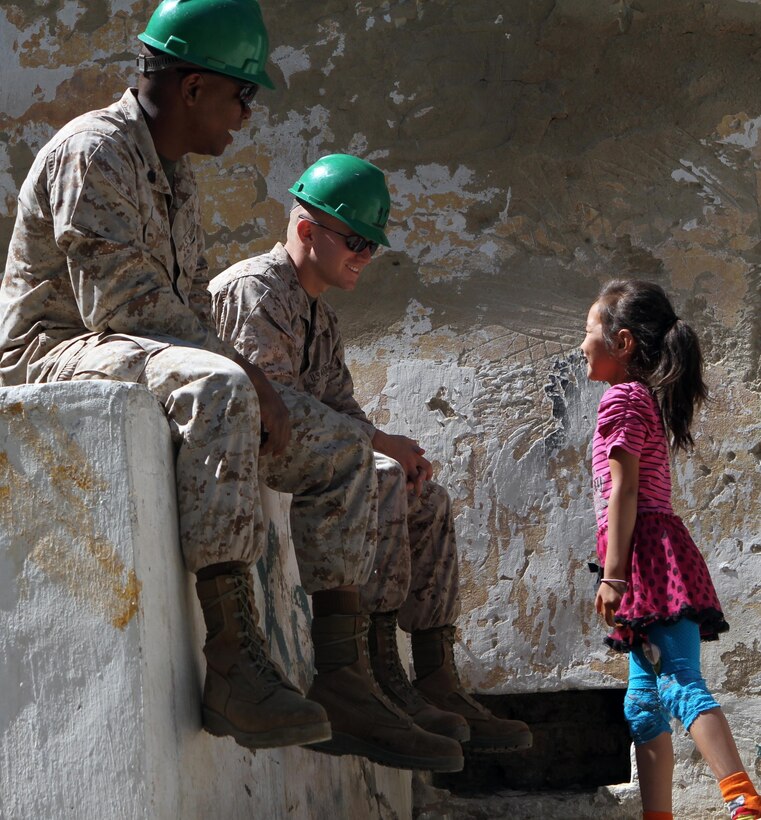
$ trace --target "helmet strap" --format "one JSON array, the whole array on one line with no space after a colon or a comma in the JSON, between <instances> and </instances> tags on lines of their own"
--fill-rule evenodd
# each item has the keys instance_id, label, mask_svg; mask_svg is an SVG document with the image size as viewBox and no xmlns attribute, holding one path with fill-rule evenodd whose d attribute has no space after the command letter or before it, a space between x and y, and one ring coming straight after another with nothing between
<instances>
[{"instance_id":1,"label":"helmet strap","mask_svg":"<svg viewBox=\"0 0 761 820\"><path fill-rule=\"evenodd\" d=\"M179 58L172 55L165 54L157 56L141 54L136 57L136 62L139 72L143 74L155 73L174 66L182 62Z\"/></svg>"}]
</instances>

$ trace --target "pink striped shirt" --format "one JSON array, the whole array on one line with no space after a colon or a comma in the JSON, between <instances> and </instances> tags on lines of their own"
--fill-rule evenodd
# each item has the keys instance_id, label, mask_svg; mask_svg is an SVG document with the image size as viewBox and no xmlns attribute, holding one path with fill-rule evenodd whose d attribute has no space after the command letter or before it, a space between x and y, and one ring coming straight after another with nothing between
<instances>
[{"instance_id":1,"label":"pink striped shirt","mask_svg":"<svg viewBox=\"0 0 761 820\"><path fill-rule=\"evenodd\" d=\"M611 476L608 459L613 449L619 447L640 459L637 511L655 511L673 514L671 503L671 484L668 445L657 402L648 387L638 382L625 382L611 387L603 394L598 409L598 418L593 440L593 458L592 462L594 501L598 527L607 523L609 498L611 491Z\"/></svg>"}]
</instances>

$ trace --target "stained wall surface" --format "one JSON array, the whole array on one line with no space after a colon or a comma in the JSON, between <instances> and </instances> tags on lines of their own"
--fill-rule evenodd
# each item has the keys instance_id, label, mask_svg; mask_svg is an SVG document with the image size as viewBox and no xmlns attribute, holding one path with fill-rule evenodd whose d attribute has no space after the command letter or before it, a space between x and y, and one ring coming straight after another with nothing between
<instances>
[{"instance_id":1,"label":"stained wall surface","mask_svg":"<svg viewBox=\"0 0 761 820\"><path fill-rule=\"evenodd\" d=\"M364 407L388 430L419 438L455 500L463 586L459 656L464 675L481 691L495 693L622 684L626 664L606 653L592 608L593 588L586 566L595 544L588 459L599 386L587 384L577 351L587 310L601 282L615 275L641 275L662 284L674 295L679 314L699 329L714 400L700 413L695 453L675 459L675 504L707 556L733 631L705 651L708 680L738 717L757 702L761 688L761 584L758 498L761 493L761 294L759 209L761 4L755 0L618 0L611 4L582 0L400 0L396 2L264 0L277 91L259 94L250 125L219 160L198 159L212 270L268 248L281 236L291 184L306 164L331 151L355 152L385 169L394 199L389 232L393 246L368 267L354 293L332 296L344 322L348 355ZM4 2L0 13L0 257L12 230L16 193L37 149L74 113L107 104L134 80L135 40L154 4L121 0ZM742 727L741 745L747 765L761 774L759 718ZM708 781L699 766L683 776Z\"/></svg>"},{"instance_id":2,"label":"stained wall surface","mask_svg":"<svg viewBox=\"0 0 761 820\"><path fill-rule=\"evenodd\" d=\"M0 820L176 820L251 820L308 820L329 816L337 820L402 820L411 814L411 774L353 757L337 757L298 747L247 750L228 737L218 738L202 730L200 700L206 666L202 651L205 627L194 589L194 578L183 566L179 540L171 436L160 404L143 386L101 381L10 387L0 392L0 636ZM273 657L293 682L306 689L311 681L312 652L309 640L309 602L299 584L288 519L290 497L264 488L261 495L267 546L254 574L254 593L259 606L259 625L269 634Z\"/></svg>"}]
</instances>

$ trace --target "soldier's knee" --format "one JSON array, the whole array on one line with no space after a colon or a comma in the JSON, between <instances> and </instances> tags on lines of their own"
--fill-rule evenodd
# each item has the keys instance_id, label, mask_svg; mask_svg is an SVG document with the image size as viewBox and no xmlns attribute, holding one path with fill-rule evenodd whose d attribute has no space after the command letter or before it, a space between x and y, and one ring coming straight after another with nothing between
<instances>
[{"instance_id":1,"label":"soldier's knee","mask_svg":"<svg viewBox=\"0 0 761 820\"><path fill-rule=\"evenodd\" d=\"M669 720L669 713L664 707L655 688L627 690L624 702L624 714L629 726L631 735L635 745L641 745L652 740L663 732L671 732Z\"/></svg>"},{"instance_id":2,"label":"soldier's knee","mask_svg":"<svg viewBox=\"0 0 761 820\"><path fill-rule=\"evenodd\" d=\"M375 452L374 456L380 494L388 494L396 491L406 493L407 477L401 464L395 460Z\"/></svg>"},{"instance_id":3,"label":"soldier's knee","mask_svg":"<svg viewBox=\"0 0 761 820\"><path fill-rule=\"evenodd\" d=\"M258 408L259 402L258 395L253 384L245 371L233 362L229 362L231 366L225 374L225 380L229 394L232 399L245 402Z\"/></svg>"},{"instance_id":4,"label":"soldier's knee","mask_svg":"<svg viewBox=\"0 0 761 820\"><path fill-rule=\"evenodd\" d=\"M438 511L448 512L451 506L451 500L448 491L442 486L432 481L428 481L424 485L423 493L429 506Z\"/></svg>"},{"instance_id":5,"label":"soldier's knee","mask_svg":"<svg viewBox=\"0 0 761 820\"><path fill-rule=\"evenodd\" d=\"M215 355L210 360L207 353L202 365L196 372L186 388L193 394L194 415L198 412L218 416L222 415L230 422L240 421L251 425L259 413L259 402L255 388L243 369L232 361L221 355Z\"/></svg>"},{"instance_id":6,"label":"soldier's knee","mask_svg":"<svg viewBox=\"0 0 761 820\"><path fill-rule=\"evenodd\" d=\"M353 419L325 407L327 411L320 425L335 452L340 455L336 460L348 465L350 462L352 471L358 470L364 474L374 469L374 452L369 438L358 424Z\"/></svg>"},{"instance_id":7,"label":"soldier's knee","mask_svg":"<svg viewBox=\"0 0 761 820\"><path fill-rule=\"evenodd\" d=\"M230 360L220 356L221 361L209 377L210 384L218 385L224 390L226 395L256 398L256 391L251 381L242 368Z\"/></svg>"}]
</instances>

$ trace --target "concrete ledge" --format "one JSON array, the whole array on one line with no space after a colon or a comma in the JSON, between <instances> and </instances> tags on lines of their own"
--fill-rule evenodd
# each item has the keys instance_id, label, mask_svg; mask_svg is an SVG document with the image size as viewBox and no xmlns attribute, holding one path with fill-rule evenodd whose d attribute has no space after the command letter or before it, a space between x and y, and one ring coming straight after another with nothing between
<instances>
[{"instance_id":1,"label":"concrete ledge","mask_svg":"<svg viewBox=\"0 0 761 820\"><path fill-rule=\"evenodd\" d=\"M178 545L171 441L161 407L146 390L134 384L90 382L0 389L0 656L0 818L225 818L402 818L411 816L411 775L350 758L334 758L297 748L251 753L228 739L215 739L200 730L200 693L203 679L202 618ZM264 497L269 533L267 553L255 572L260 609L275 655L296 682L306 687L312 664L308 636L308 600L299 585L288 533L288 499L265 489Z\"/></svg>"}]
</instances>

